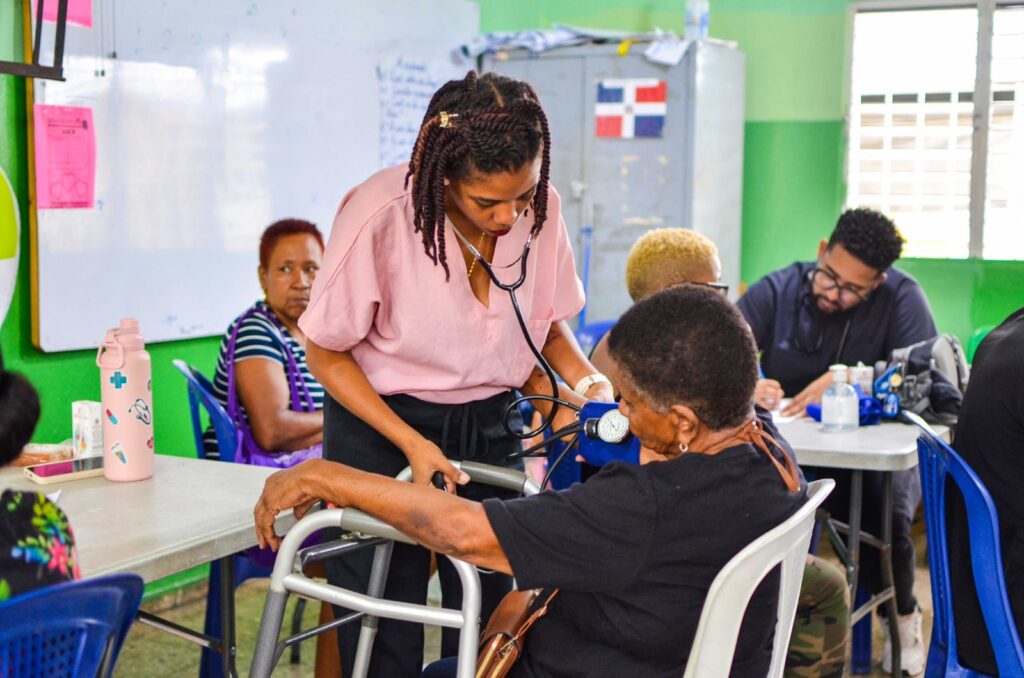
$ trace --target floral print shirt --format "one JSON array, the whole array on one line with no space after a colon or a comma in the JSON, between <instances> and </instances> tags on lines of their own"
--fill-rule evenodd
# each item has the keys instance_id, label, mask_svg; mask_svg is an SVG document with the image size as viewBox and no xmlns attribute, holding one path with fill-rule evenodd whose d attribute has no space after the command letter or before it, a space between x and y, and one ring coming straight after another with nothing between
<instances>
[{"instance_id":1,"label":"floral print shirt","mask_svg":"<svg viewBox=\"0 0 1024 678\"><path fill-rule=\"evenodd\" d=\"M4 490L0 496L0 601L43 586L80 578L78 559L73 536L66 515L58 506L39 493Z\"/></svg>"}]
</instances>

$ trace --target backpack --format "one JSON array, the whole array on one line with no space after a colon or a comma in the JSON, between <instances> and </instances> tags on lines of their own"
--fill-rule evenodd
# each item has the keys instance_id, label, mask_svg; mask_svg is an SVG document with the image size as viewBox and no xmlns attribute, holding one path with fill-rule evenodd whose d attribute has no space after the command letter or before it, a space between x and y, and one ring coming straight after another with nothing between
<instances>
[{"instance_id":1,"label":"backpack","mask_svg":"<svg viewBox=\"0 0 1024 678\"><path fill-rule=\"evenodd\" d=\"M953 334L941 334L936 337L905 347L893 350L887 363L876 366L884 371L899 365L892 380L892 391L898 396L900 408L916 413L928 422L955 426L969 378L969 368L962 346Z\"/></svg>"}]
</instances>

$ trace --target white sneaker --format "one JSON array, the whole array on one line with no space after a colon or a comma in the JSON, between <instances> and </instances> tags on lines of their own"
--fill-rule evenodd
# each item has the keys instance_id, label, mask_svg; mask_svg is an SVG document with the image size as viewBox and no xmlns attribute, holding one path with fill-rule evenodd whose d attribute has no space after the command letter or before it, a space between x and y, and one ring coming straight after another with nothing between
<instances>
[{"instance_id":1,"label":"white sneaker","mask_svg":"<svg viewBox=\"0 0 1024 678\"><path fill-rule=\"evenodd\" d=\"M905 675L916 676L924 671L926 659L926 652L922 634L922 616L919 608L912 613L898 616L898 626L901 648L901 672ZM882 666L884 673L892 674L892 653L891 640L887 624L883 618L884 638L884 648Z\"/></svg>"}]
</instances>

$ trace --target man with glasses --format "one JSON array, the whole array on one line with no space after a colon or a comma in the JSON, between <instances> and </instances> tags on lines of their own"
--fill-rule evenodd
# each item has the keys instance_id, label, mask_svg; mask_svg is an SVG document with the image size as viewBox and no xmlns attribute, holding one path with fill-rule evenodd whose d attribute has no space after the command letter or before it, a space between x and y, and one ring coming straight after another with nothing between
<instances>
[{"instance_id":1,"label":"man with glasses","mask_svg":"<svg viewBox=\"0 0 1024 678\"><path fill-rule=\"evenodd\" d=\"M782 415L800 415L808 404L820 402L823 392L831 382L828 366L835 363L873 365L876 361L887 360L892 350L937 336L934 319L922 288L911 276L890 266L900 257L903 241L892 221L877 211L862 208L847 210L840 217L830 239L819 242L817 262L798 262L767 275L749 288L737 304L753 330L761 355L761 366L766 376L778 380L786 394L795 394ZM925 656L920 617L913 594L914 552L909 528L920 497L920 481L916 470L894 473L893 540L893 566L900 627L902 668L911 675L923 671ZM864 473L864 528L880 530L882 481L880 473ZM834 517L844 520L848 511L849 474L837 469L808 469L819 477L836 477L837 487L825 504ZM862 554L861 584L873 592L881 591L880 564L873 548ZM888 634L882 668L889 670L891 662Z\"/></svg>"}]
</instances>

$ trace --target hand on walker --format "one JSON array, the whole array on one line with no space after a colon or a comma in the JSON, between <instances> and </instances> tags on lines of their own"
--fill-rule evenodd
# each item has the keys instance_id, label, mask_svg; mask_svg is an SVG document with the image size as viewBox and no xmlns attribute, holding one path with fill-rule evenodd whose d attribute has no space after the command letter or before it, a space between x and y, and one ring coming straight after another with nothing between
<instances>
[{"instance_id":1,"label":"hand on walker","mask_svg":"<svg viewBox=\"0 0 1024 678\"><path fill-rule=\"evenodd\" d=\"M455 467L444 455L438 447L426 439L422 439L413 452L405 452L412 471L414 484L432 485L432 477L437 471L445 476L445 490L454 494L456 485L466 485L470 479L468 475Z\"/></svg>"},{"instance_id":2,"label":"hand on walker","mask_svg":"<svg viewBox=\"0 0 1024 678\"><path fill-rule=\"evenodd\" d=\"M269 547L276 552L280 545L282 539L276 535L274 525L277 514L292 508L296 519L301 519L319 498L310 494L307 489L308 485L307 479L323 472L319 468L324 462L320 460L309 460L292 468L280 471L267 478L263 491L254 509L254 518L256 534L260 548Z\"/></svg>"}]
</instances>

